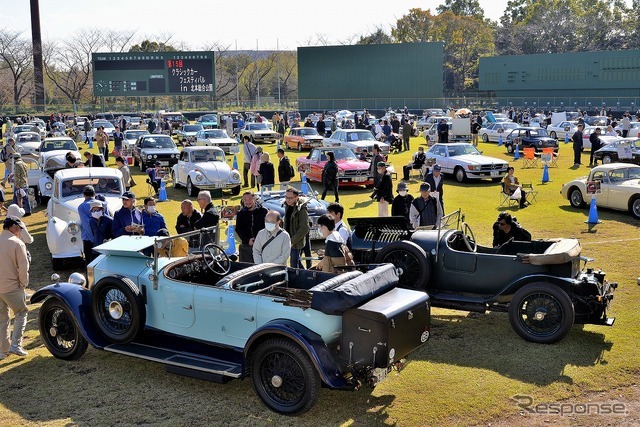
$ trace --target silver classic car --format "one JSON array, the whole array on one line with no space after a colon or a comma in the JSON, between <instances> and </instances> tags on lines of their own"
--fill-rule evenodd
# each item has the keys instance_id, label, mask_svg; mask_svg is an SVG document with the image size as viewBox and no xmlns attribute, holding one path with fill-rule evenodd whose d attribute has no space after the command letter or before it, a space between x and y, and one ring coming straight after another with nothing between
<instances>
[{"instance_id":1,"label":"silver classic car","mask_svg":"<svg viewBox=\"0 0 640 427\"><path fill-rule=\"evenodd\" d=\"M178 162L172 169L172 178L175 188L186 186L188 194L192 197L197 195L200 190L223 189L231 189L233 195L240 194L241 178L239 171L233 168L226 163L225 155L222 149L217 147L195 146L190 147L185 147L180 154Z\"/></svg>"},{"instance_id":2,"label":"silver classic car","mask_svg":"<svg viewBox=\"0 0 640 427\"><path fill-rule=\"evenodd\" d=\"M443 144L437 143L430 148L427 152L427 157L436 159L436 162L442 166L442 172L446 174L452 174L458 182L463 182L468 179L472 179L477 180L485 178L489 178L495 181L500 181L506 175L508 163L501 159L485 156L471 144L467 143L451 143Z\"/></svg>"}]
</instances>

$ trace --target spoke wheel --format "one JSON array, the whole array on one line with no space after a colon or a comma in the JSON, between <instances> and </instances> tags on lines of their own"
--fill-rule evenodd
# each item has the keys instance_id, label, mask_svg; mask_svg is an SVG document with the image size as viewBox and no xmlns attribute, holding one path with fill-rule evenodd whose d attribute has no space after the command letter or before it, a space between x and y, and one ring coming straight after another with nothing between
<instances>
[{"instance_id":1,"label":"spoke wheel","mask_svg":"<svg viewBox=\"0 0 640 427\"><path fill-rule=\"evenodd\" d=\"M421 247L414 243L409 241L402 241L392 243L386 246L376 254L375 263L390 263L395 265L398 270L399 280L399 286L404 288L420 290L424 291L427 287L430 277L430 264L429 255Z\"/></svg>"},{"instance_id":2,"label":"spoke wheel","mask_svg":"<svg viewBox=\"0 0 640 427\"><path fill-rule=\"evenodd\" d=\"M483 142L489 142L489 138L487 134L486 133L482 135L482 138Z\"/></svg>"},{"instance_id":3,"label":"spoke wheel","mask_svg":"<svg viewBox=\"0 0 640 427\"><path fill-rule=\"evenodd\" d=\"M603 156L602 161L603 164L609 164L613 162L613 159L611 155L606 154L606 155Z\"/></svg>"},{"instance_id":4,"label":"spoke wheel","mask_svg":"<svg viewBox=\"0 0 640 427\"><path fill-rule=\"evenodd\" d=\"M554 343L564 338L569 332L574 322L575 310L572 301L566 293L557 286L544 282L535 282L524 286L518 290L509 304L509 316L512 327L525 340L538 343Z\"/></svg>"},{"instance_id":5,"label":"spoke wheel","mask_svg":"<svg viewBox=\"0 0 640 427\"><path fill-rule=\"evenodd\" d=\"M74 316L68 308L56 298L49 298L44 303L40 310L39 319L40 334L46 347L54 357L66 360L74 360L79 358L87 351L88 343L80 331Z\"/></svg>"},{"instance_id":6,"label":"spoke wheel","mask_svg":"<svg viewBox=\"0 0 640 427\"><path fill-rule=\"evenodd\" d=\"M132 341L144 326L144 304L139 290L131 280L126 278L105 278L96 284L92 290L92 313L97 327L106 338L115 343L126 343Z\"/></svg>"},{"instance_id":7,"label":"spoke wheel","mask_svg":"<svg viewBox=\"0 0 640 427\"><path fill-rule=\"evenodd\" d=\"M640 197L636 197L636 198L631 201L630 200L629 206L630 212L636 219L640 219Z\"/></svg>"},{"instance_id":8,"label":"spoke wheel","mask_svg":"<svg viewBox=\"0 0 640 427\"><path fill-rule=\"evenodd\" d=\"M584 207L585 203L581 190L578 188L572 188L569 195L569 200L572 207L577 208Z\"/></svg>"},{"instance_id":9,"label":"spoke wheel","mask_svg":"<svg viewBox=\"0 0 640 427\"><path fill-rule=\"evenodd\" d=\"M317 400L321 383L318 373L306 354L295 344L288 340L281 338L266 340L256 349L252 362L252 382L255 390L258 395L268 407L277 412L288 415L300 414L309 410Z\"/></svg>"}]
</instances>

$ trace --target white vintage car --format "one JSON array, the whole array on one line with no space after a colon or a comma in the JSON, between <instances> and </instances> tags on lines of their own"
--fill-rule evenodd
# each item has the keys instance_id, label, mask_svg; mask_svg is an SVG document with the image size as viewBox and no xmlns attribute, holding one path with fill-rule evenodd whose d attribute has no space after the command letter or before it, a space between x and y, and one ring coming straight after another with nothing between
<instances>
[{"instance_id":1,"label":"white vintage car","mask_svg":"<svg viewBox=\"0 0 640 427\"><path fill-rule=\"evenodd\" d=\"M34 188L34 193L39 199L41 204L46 204L53 191L53 178L55 173L59 170L65 168L66 160L66 154L70 152L74 154L79 163L81 160L81 155L75 142L69 137L51 137L41 141L39 147L36 151L38 155L37 162L39 168L28 170L28 179L29 187Z\"/></svg>"},{"instance_id":2,"label":"white vintage car","mask_svg":"<svg viewBox=\"0 0 640 427\"><path fill-rule=\"evenodd\" d=\"M239 153L239 145L237 140L230 138L225 130L221 129L206 129L199 131L196 135L196 145L201 146L216 146L222 149L225 153L230 154Z\"/></svg>"},{"instance_id":3,"label":"white vintage car","mask_svg":"<svg viewBox=\"0 0 640 427\"><path fill-rule=\"evenodd\" d=\"M177 164L172 167L172 178L175 188L185 186L190 197L197 195L200 190L223 189L231 189L233 195L239 195L241 186L241 176L239 171L229 166L226 162L224 151L220 148L216 147L196 146L192 146L183 148Z\"/></svg>"},{"instance_id":4,"label":"white vintage car","mask_svg":"<svg viewBox=\"0 0 640 427\"><path fill-rule=\"evenodd\" d=\"M589 175L571 181L562 186L561 193L563 197L568 199L571 205L576 208L585 206L592 197L587 191L587 183L591 181L600 183L600 189L595 195L597 206L616 210L629 211L636 219L640 219L640 166L627 163L611 163L592 168Z\"/></svg>"},{"instance_id":5,"label":"white vintage car","mask_svg":"<svg viewBox=\"0 0 640 427\"><path fill-rule=\"evenodd\" d=\"M113 168L91 167L58 170L54 176L52 196L48 203L47 210L48 221L46 231L46 240L52 259L52 266L54 270L61 270L65 259L81 257L83 248L80 218L78 212L78 206L84 201L83 190L86 185L93 185L97 195L104 196L111 217L122 205L121 196L124 191L121 171Z\"/></svg>"},{"instance_id":6,"label":"white vintage car","mask_svg":"<svg viewBox=\"0 0 640 427\"><path fill-rule=\"evenodd\" d=\"M30 132L23 132L17 135L15 139L16 141L16 148L19 153L24 157L29 156L35 159L38 157L38 151L40 146L41 140L41 135L37 132Z\"/></svg>"}]
</instances>

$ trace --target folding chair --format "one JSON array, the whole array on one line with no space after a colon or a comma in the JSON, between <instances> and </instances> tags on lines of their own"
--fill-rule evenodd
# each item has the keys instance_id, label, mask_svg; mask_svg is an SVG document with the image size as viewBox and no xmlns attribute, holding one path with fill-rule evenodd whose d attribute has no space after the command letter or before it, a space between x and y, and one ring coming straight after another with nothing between
<instances>
[{"instance_id":1,"label":"folding chair","mask_svg":"<svg viewBox=\"0 0 640 427\"><path fill-rule=\"evenodd\" d=\"M519 205L519 200L517 199L511 199L510 195L504 192L504 183L502 183L500 190L500 202L499 207L503 207L504 206L508 207L517 206Z\"/></svg>"},{"instance_id":2,"label":"folding chair","mask_svg":"<svg viewBox=\"0 0 640 427\"><path fill-rule=\"evenodd\" d=\"M522 191L524 191L526 195L526 201L531 204L537 202L537 197L538 191L533 188L532 182L525 182L521 183Z\"/></svg>"},{"instance_id":3,"label":"folding chair","mask_svg":"<svg viewBox=\"0 0 640 427\"><path fill-rule=\"evenodd\" d=\"M559 154L555 152L553 147L545 147L547 148L542 148L542 161L547 163L548 167L558 167L557 162L559 155Z\"/></svg>"},{"instance_id":4,"label":"folding chair","mask_svg":"<svg viewBox=\"0 0 640 427\"><path fill-rule=\"evenodd\" d=\"M537 167L538 163L538 159L535 154L535 148L533 147L527 147L523 148L523 168L526 168Z\"/></svg>"}]
</instances>

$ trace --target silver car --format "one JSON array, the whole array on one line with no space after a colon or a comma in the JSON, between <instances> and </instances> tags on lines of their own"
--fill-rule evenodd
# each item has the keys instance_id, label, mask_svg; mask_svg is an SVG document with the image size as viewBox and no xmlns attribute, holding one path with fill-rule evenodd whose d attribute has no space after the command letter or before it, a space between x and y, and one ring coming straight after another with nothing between
<instances>
[{"instance_id":1,"label":"silver car","mask_svg":"<svg viewBox=\"0 0 640 427\"><path fill-rule=\"evenodd\" d=\"M463 182L468 179L481 180L479 179L489 178L496 182L502 180L507 173L508 163L501 159L482 155L480 151L471 144L467 143L449 143L445 144L437 143L430 148L427 152L427 158L434 158L437 164L441 165L443 174L452 174L458 182Z\"/></svg>"},{"instance_id":2,"label":"silver car","mask_svg":"<svg viewBox=\"0 0 640 427\"><path fill-rule=\"evenodd\" d=\"M384 142L378 142L369 130L361 129L337 129L331 136L323 140L323 146L328 147L347 147L352 149L356 154L360 154L365 148L370 153L372 153L374 145L378 145L382 154L389 154L390 150L390 145Z\"/></svg>"}]
</instances>

